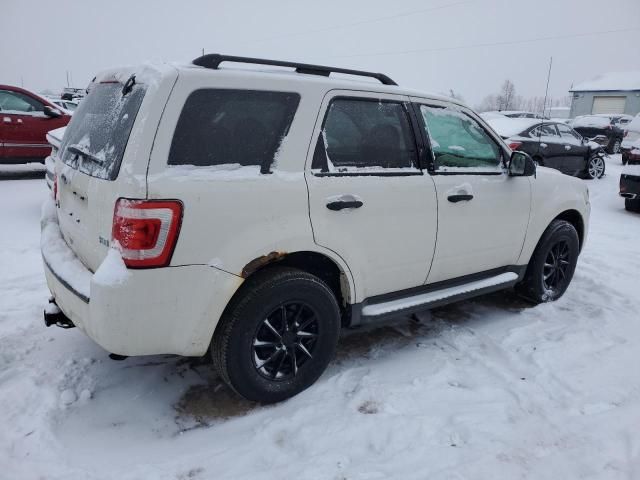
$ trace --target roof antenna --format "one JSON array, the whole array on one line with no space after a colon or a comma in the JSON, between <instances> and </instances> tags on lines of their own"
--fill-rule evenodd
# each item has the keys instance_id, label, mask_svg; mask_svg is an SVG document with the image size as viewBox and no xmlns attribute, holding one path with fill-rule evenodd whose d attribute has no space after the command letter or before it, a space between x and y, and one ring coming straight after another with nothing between
<instances>
[{"instance_id":1,"label":"roof antenna","mask_svg":"<svg viewBox=\"0 0 640 480\"><path fill-rule=\"evenodd\" d=\"M538 132L538 154L540 151L541 144L542 126L545 119L545 113L548 94L549 85L552 66L552 57L551 55L549 66L547 79L544 99L543 104L542 114L542 118L539 127L537 128Z\"/></svg>"},{"instance_id":2,"label":"roof antenna","mask_svg":"<svg viewBox=\"0 0 640 480\"><path fill-rule=\"evenodd\" d=\"M546 86L545 94L544 98L543 109L542 115L545 116L546 105L547 101L549 85L552 66L552 57L551 55L550 60L549 67Z\"/></svg>"}]
</instances>

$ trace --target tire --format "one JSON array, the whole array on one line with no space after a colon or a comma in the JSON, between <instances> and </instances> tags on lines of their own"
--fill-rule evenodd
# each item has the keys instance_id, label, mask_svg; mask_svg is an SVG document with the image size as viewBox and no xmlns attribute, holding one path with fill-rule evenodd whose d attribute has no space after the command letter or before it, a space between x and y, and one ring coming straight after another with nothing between
<instances>
[{"instance_id":1,"label":"tire","mask_svg":"<svg viewBox=\"0 0 640 480\"><path fill-rule=\"evenodd\" d=\"M523 280L516 288L519 294L535 304L557 300L564 294L572 279L577 262L579 251L579 238L576 230L569 222L562 220L554 220L547 228L543 234L531 258ZM553 264L552 268L547 265Z\"/></svg>"},{"instance_id":2,"label":"tire","mask_svg":"<svg viewBox=\"0 0 640 480\"><path fill-rule=\"evenodd\" d=\"M640 213L640 199L625 199L625 209L628 211L636 213Z\"/></svg>"},{"instance_id":3,"label":"tire","mask_svg":"<svg viewBox=\"0 0 640 480\"><path fill-rule=\"evenodd\" d=\"M274 267L258 273L247 281L228 306L214 335L211 351L214 364L219 374L236 393L248 400L266 404L282 401L299 393L314 383L324 371L335 354L340 328L340 311L334 294L327 284L311 274L292 268Z\"/></svg>"},{"instance_id":4,"label":"tire","mask_svg":"<svg viewBox=\"0 0 640 480\"><path fill-rule=\"evenodd\" d=\"M606 149L607 153L612 154L616 154L620 153L621 141L621 139L617 138L614 139L609 143Z\"/></svg>"},{"instance_id":5,"label":"tire","mask_svg":"<svg viewBox=\"0 0 640 480\"><path fill-rule=\"evenodd\" d=\"M588 179L599 179L603 177L605 173L606 164L604 158L600 156L596 155L592 155L588 160L586 169L584 173L584 177Z\"/></svg>"}]
</instances>

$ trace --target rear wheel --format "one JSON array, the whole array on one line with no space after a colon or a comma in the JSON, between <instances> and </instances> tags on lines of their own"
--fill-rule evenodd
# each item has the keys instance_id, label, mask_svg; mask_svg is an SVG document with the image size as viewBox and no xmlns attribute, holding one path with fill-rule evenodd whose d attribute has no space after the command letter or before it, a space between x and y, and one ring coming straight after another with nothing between
<instances>
[{"instance_id":1,"label":"rear wheel","mask_svg":"<svg viewBox=\"0 0 640 480\"><path fill-rule=\"evenodd\" d=\"M603 177L605 172L605 161L603 157L598 155L592 155L589 159L587 166L586 173L585 177L589 179L598 179Z\"/></svg>"},{"instance_id":2,"label":"rear wheel","mask_svg":"<svg viewBox=\"0 0 640 480\"><path fill-rule=\"evenodd\" d=\"M331 289L320 279L303 271L287 268L273 268L257 274L248 280L237 297L233 299L224 315L213 339L212 354L215 366L221 376L233 390L246 399L262 403L271 403L281 401L295 395L313 384L323 372L335 354L340 326L340 313L336 299Z\"/></svg>"},{"instance_id":3,"label":"rear wheel","mask_svg":"<svg viewBox=\"0 0 640 480\"><path fill-rule=\"evenodd\" d=\"M544 232L531 258L523 281L518 285L517 289L520 294L535 303L539 303L556 300L564 294L573 276L575 269L579 252L579 239L576 230L569 222L562 220L554 220Z\"/></svg>"},{"instance_id":4,"label":"rear wheel","mask_svg":"<svg viewBox=\"0 0 640 480\"><path fill-rule=\"evenodd\" d=\"M632 212L636 213L640 213L640 199L625 199L625 209Z\"/></svg>"}]
</instances>

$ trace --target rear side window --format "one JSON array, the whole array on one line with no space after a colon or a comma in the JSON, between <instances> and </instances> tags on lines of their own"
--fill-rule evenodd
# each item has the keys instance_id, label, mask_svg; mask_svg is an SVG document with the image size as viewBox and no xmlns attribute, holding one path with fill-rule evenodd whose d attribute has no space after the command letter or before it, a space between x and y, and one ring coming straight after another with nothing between
<instances>
[{"instance_id":1,"label":"rear side window","mask_svg":"<svg viewBox=\"0 0 640 480\"><path fill-rule=\"evenodd\" d=\"M131 130L147 88L142 84L135 84L128 93L123 94L123 84L115 82L94 84L90 92L77 107L65 133L65 141L61 148L63 162L93 177L109 180L114 180L117 176Z\"/></svg>"},{"instance_id":2,"label":"rear side window","mask_svg":"<svg viewBox=\"0 0 640 480\"><path fill-rule=\"evenodd\" d=\"M312 168L324 171L347 171L351 168L377 167L382 168L410 168L417 164L417 152L414 138L404 105L399 102L374 100L338 98L332 101L328 109L321 134L315 151Z\"/></svg>"},{"instance_id":3,"label":"rear side window","mask_svg":"<svg viewBox=\"0 0 640 480\"><path fill-rule=\"evenodd\" d=\"M277 151L283 139L287 134L301 97L297 93L281 92L214 89L203 89L195 91L187 98L176 127L171 145L168 162L171 165L212 166L226 164L238 164L243 166L260 165L262 173L267 173Z\"/></svg>"}]
</instances>

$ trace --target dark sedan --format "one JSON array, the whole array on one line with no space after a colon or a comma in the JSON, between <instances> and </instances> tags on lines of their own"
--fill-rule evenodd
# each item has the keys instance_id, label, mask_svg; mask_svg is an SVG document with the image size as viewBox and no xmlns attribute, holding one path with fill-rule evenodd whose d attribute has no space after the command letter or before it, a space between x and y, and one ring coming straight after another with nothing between
<instances>
[{"instance_id":1,"label":"dark sedan","mask_svg":"<svg viewBox=\"0 0 640 480\"><path fill-rule=\"evenodd\" d=\"M510 118L495 118L487 121L492 127L509 145L512 150L521 150L528 154L540 165L556 169L564 173L585 178L601 178L605 172L605 153L601 146L585 139L579 134L564 123L549 121L542 121L538 119Z\"/></svg>"},{"instance_id":2,"label":"dark sedan","mask_svg":"<svg viewBox=\"0 0 640 480\"><path fill-rule=\"evenodd\" d=\"M634 118L629 115L619 114L598 114L596 115L588 115L576 117L572 122L571 125L579 134L602 145L608 153L616 154L620 153L620 147L623 139L625 126Z\"/></svg>"}]
</instances>

